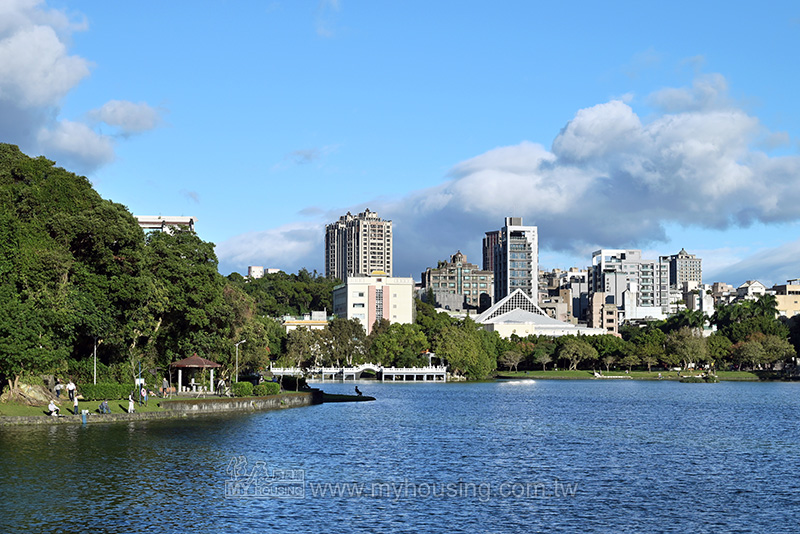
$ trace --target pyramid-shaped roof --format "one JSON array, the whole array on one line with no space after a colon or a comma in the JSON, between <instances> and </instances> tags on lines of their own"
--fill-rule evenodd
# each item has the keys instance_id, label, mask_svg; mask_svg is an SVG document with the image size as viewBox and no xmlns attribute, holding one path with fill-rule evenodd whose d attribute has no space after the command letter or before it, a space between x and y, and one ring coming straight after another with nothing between
<instances>
[{"instance_id":1,"label":"pyramid-shaped roof","mask_svg":"<svg viewBox=\"0 0 800 534\"><path fill-rule=\"evenodd\" d=\"M542 324L563 324L562 322L551 318L521 289L517 289L484 312L475 318L475 322L479 323L500 322L520 322Z\"/></svg>"},{"instance_id":2,"label":"pyramid-shaped roof","mask_svg":"<svg viewBox=\"0 0 800 534\"><path fill-rule=\"evenodd\" d=\"M221 367L221 365L210 360L200 357L195 353L193 356L170 364L171 367L190 368L216 368Z\"/></svg>"}]
</instances>

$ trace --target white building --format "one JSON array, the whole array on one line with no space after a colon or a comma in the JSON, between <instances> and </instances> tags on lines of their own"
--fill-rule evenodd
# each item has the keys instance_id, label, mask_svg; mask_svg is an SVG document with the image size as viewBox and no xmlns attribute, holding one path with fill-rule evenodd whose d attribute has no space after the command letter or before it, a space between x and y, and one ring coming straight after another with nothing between
<instances>
[{"instance_id":1,"label":"white building","mask_svg":"<svg viewBox=\"0 0 800 534\"><path fill-rule=\"evenodd\" d=\"M556 337L566 335L602 335L608 333L602 328L588 328L550 318L522 289L518 289L475 318L475 322L482 325L485 330L498 332L501 337L507 338L514 334L523 337L530 335L542 335Z\"/></svg>"},{"instance_id":2,"label":"white building","mask_svg":"<svg viewBox=\"0 0 800 534\"><path fill-rule=\"evenodd\" d=\"M669 264L658 260L641 259L641 250L609 249L602 249L593 253L591 266L589 270L589 293L601 292L606 294L606 302L616 304L620 314L619 320L642 319L648 318L663 319L668 315L670 303L669 280Z\"/></svg>"},{"instance_id":3,"label":"white building","mask_svg":"<svg viewBox=\"0 0 800 534\"><path fill-rule=\"evenodd\" d=\"M368 276L348 276L345 283L335 287L333 293L333 311L336 316L349 319L358 319L369 335L376 320L383 318L393 323L401 323L410 324L414 322L415 309L414 302L415 286L413 278L397 277L392 277L381 271L377 271Z\"/></svg>"},{"instance_id":4,"label":"white building","mask_svg":"<svg viewBox=\"0 0 800 534\"><path fill-rule=\"evenodd\" d=\"M291 331L301 327L310 330L320 330L326 328L328 325L329 318L325 311L313 311L309 314L305 314L301 316L296 316L286 315L281 318L281 323L287 334Z\"/></svg>"},{"instance_id":5,"label":"white building","mask_svg":"<svg viewBox=\"0 0 800 534\"><path fill-rule=\"evenodd\" d=\"M157 230L171 233L174 228L187 228L193 232L198 218L193 216L160 216L134 216L137 220L139 227L145 230Z\"/></svg>"}]
</instances>

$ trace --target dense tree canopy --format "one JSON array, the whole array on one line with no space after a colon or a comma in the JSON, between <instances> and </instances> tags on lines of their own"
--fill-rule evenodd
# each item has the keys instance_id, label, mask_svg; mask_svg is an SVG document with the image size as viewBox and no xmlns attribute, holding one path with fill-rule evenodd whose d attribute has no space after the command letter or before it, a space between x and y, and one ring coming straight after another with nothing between
<instances>
[{"instance_id":1,"label":"dense tree canopy","mask_svg":"<svg viewBox=\"0 0 800 534\"><path fill-rule=\"evenodd\" d=\"M613 336L545 338L536 336L504 338L478 327L471 319L458 320L417 299L415 324L391 324L383 319L374 324L368 337L361 322L336 317L325 330L283 332L279 317L332 309L332 292L338 282L303 269L296 274L276 273L252 281L234 273L227 277L219 275L214 247L190 231L144 233L126 207L101 198L86 179L59 168L43 157L29 159L14 146L0 144L0 383L26 374L65 373L87 377L90 356L96 346L103 380L129 380L139 367L164 370L170 363L195 353L223 364L222 376L231 376L235 363L235 342L239 344L239 369L263 370L276 358L286 365L356 365L365 361L397 366L425 365L430 349L456 373L475 379L490 376L500 363L510 369L545 369L551 364L583 369L707 365L723 368L774 369L793 365L800 342L800 319L783 320L777 317L775 296L769 296L719 307L710 319L701 312L683 311L665 321L621 327L622 338ZM705 339L701 334L706 323L716 326L717 332Z\"/></svg>"}]
</instances>

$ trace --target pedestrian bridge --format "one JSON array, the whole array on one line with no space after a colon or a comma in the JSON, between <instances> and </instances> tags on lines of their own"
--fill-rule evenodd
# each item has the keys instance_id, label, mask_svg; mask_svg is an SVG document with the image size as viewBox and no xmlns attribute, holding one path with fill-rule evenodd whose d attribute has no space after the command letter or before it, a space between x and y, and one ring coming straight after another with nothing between
<instances>
[{"instance_id":1,"label":"pedestrian bridge","mask_svg":"<svg viewBox=\"0 0 800 534\"><path fill-rule=\"evenodd\" d=\"M446 382L447 366L405 367L406 368L386 367L368 363L357 366L345 367L316 367L305 370L295 367L269 367L274 376L298 376L306 374L313 378L317 378L324 382L325 380L344 381L349 379L356 380L360 378L363 372L368 370L374 372L381 381L439 381Z\"/></svg>"}]
</instances>

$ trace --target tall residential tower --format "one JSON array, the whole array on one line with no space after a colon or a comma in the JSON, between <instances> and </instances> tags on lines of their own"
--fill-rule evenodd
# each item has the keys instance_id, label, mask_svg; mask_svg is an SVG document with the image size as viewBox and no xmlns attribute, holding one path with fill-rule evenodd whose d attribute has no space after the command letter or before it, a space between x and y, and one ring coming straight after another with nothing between
<instances>
[{"instance_id":1,"label":"tall residential tower","mask_svg":"<svg viewBox=\"0 0 800 534\"><path fill-rule=\"evenodd\" d=\"M334 223L326 225L325 248L325 273L327 277L346 281L348 276L364 276L376 271L383 271L387 276L392 276L392 222L380 218L376 213L367 209L355 217L349 212Z\"/></svg>"},{"instance_id":2,"label":"tall residential tower","mask_svg":"<svg viewBox=\"0 0 800 534\"><path fill-rule=\"evenodd\" d=\"M495 302L497 302L517 289L522 289L534 302L538 302L538 228L534 226L524 226L521 217L506 217L504 227L499 231L496 242L493 247L493 262L495 293ZM487 239L494 238L487 232Z\"/></svg>"}]
</instances>

